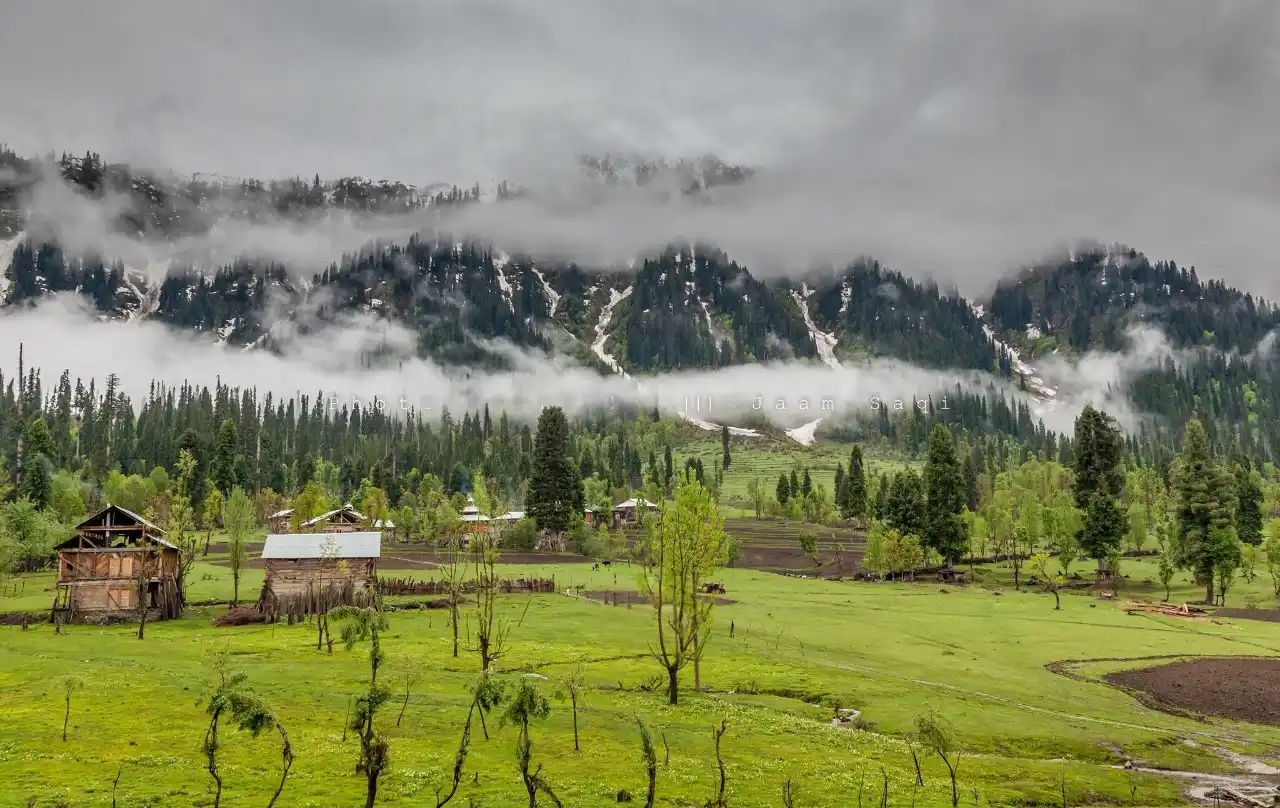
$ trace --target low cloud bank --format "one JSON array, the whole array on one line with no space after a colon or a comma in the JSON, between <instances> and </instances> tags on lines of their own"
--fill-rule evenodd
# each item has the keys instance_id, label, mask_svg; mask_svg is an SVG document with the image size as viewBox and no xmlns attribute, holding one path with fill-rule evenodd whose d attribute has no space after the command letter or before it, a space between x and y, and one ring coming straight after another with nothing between
<instances>
[{"instance_id":1,"label":"low cloud bank","mask_svg":"<svg viewBox=\"0 0 1280 808\"><path fill-rule=\"evenodd\" d=\"M96 320L76 299L63 296L33 308L0 313L0 343L10 349L0 362L10 376L16 367L18 344L24 343L27 366L40 369L47 391L64 369L85 380L115 373L136 407L146 396L151 380L212 386L216 381L281 397L322 395L335 406L373 407L438 415L444 406L456 413L485 406L532 421L543 406L559 405L572 412L622 402L672 413L684 411L701 420L733 423L754 414L786 428L816 419L873 415L876 404L893 410L898 400L907 408L931 394L937 407L954 389L983 393L1000 390L1013 399L1026 401L1051 430L1069 432L1082 406L1091 403L1105 408L1131 427L1139 418L1119 392L1127 378L1170 359L1183 359L1156 330L1133 330L1130 349L1122 353L1090 353L1076 362L1051 361L1041 369L1046 382L1059 392L1051 403L1037 400L992 375L975 371L927 369L895 360L876 360L833 370L813 362L785 362L742 365L704 371L691 370L646 377L601 376L596 370L511 346L504 348L513 369L500 372L446 370L435 362L413 356L414 334L401 326L365 316L317 332L291 335L280 354L213 344L213 336L177 331L155 321L118 322ZM360 368L359 358L377 346L399 357L384 368Z\"/></svg>"}]
</instances>

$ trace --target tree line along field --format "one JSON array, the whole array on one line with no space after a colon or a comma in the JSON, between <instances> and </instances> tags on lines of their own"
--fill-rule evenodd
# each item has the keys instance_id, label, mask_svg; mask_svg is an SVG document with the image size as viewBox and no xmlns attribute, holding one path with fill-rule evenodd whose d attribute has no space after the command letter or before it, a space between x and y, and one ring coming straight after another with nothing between
<instances>
[{"instance_id":1,"label":"tree line along field","mask_svg":"<svg viewBox=\"0 0 1280 808\"><path fill-rule=\"evenodd\" d=\"M733 436L731 440L731 459L719 487L720 502L727 514L746 515L753 513L748 486L753 479L758 479L764 491L772 496L779 474L788 474L794 469L809 468L813 484L825 486L829 495L834 495L837 464L848 463L849 445L834 443L821 443L810 446L800 446L789 438L781 439L770 437L752 438ZM692 439L681 443L674 454L676 466L681 469L687 459L701 458L709 475L713 464L722 457L722 445L717 435L701 432ZM905 467L921 467L917 462L899 459L869 458L867 470L868 477L884 472L893 473Z\"/></svg>"},{"instance_id":2,"label":"tree line along field","mask_svg":"<svg viewBox=\"0 0 1280 808\"><path fill-rule=\"evenodd\" d=\"M1170 805L1210 774L1231 772L1231 752L1275 763L1280 728L1216 718L1199 719L1145 707L1134 696L1100 681L1106 673L1142 665L1141 657L1274 656L1280 649L1280 623L1252 620L1189 621L1156 615L1135 616L1086 594L1065 594L1061 611L1044 592L1012 590L1004 568L986 567L986 587L798 579L740 568L720 572L729 604L717 606L697 694L687 668L678 705L668 705L650 645L656 636L652 607L605 605L579 593L637 589L635 568L521 564L501 567L502 576L555 576L560 593L503 597L498 608L515 627L497 670L504 681L528 677L550 697L560 679L580 670L587 686L579 707L580 750L574 751L572 708L553 700L549 717L531 728L534 762L566 806L615 806L621 789L644 805L646 779L637 716L649 727L656 747L658 805L702 805L716 796L719 780L712 729L724 720L725 805L779 807L788 778L802 806L880 805L887 781L887 804L950 805L952 793L943 761L916 746L924 785L918 786L907 737L916 716L931 711L952 724L959 749L958 784L965 805L1055 804ZM215 605L148 628L146 640L135 639L133 626L5 626L0 638L0 805L110 805L113 793L118 805L211 805L201 745L208 719L197 699L212 679L211 659L221 651L268 702L289 732L296 758L280 805L361 805L364 782L353 770L359 749L353 732L343 742L345 711L367 682L368 648L317 650L313 624L213 627ZM391 611L381 645L387 658L381 675L394 696L378 719L393 758L378 805L434 805L435 787L447 785L479 660L466 646L453 658L446 611ZM490 715L488 740L474 736L457 804L527 805L515 760L516 731ZM223 806L266 805L279 780L278 740L223 727ZM199 562L190 593L195 602L230 598L230 574L224 566ZM1151 562L1129 562L1121 595L1150 595ZM24 596L3 601L5 611L43 601L44 576L31 576ZM67 741L61 741L66 676L84 682L70 702ZM249 569L241 585L254 597L262 573ZM1194 597L1195 583L1180 577L1174 599ZM1233 594L1256 599L1267 586L1258 580ZM832 725L837 709L861 711L853 723ZM1202 779L1146 772L1155 768L1201 773ZM415 677L398 727L406 673ZM1117 768L1131 758L1145 771ZM404 576L431 578L427 569Z\"/></svg>"}]
</instances>

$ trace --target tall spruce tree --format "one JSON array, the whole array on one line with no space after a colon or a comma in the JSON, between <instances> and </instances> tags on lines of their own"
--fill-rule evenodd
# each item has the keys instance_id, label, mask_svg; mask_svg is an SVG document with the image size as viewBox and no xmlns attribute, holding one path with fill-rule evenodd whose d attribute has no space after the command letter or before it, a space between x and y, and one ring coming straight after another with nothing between
<instances>
[{"instance_id":1,"label":"tall spruce tree","mask_svg":"<svg viewBox=\"0 0 1280 808\"><path fill-rule=\"evenodd\" d=\"M957 457L954 439L949 428L942 424L935 424L932 430L924 473L924 482L926 501L926 526L924 540L927 546L934 548L948 565L959 560L967 544L965 526L960 516L965 506L964 477Z\"/></svg>"},{"instance_id":2,"label":"tall spruce tree","mask_svg":"<svg viewBox=\"0 0 1280 808\"><path fill-rule=\"evenodd\" d=\"M545 407L540 415L534 442L533 474L530 482L526 509L540 528L559 534L565 531L575 515L580 517L583 512L584 493L577 467L571 456L568 424L562 409L558 407Z\"/></svg>"},{"instance_id":3,"label":"tall spruce tree","mask_svg":"<svg viewBox=\"0 0 1280 808\"><path fill-rule=\"evenodd\" d=\"M1236 531L1241 542L1256 546L1262 544L1263 517L1262 510L1263 492L1250 468L1244 464L1236 464L1235 469L1235 494L1237 501L1235 520Z\"/></svg>"},{"instance_id":4,"label":"tall spruce tree","mask_svg":"<svg viewBox=\"0 0 1280 808\"><path fill-rule=\"evenodd\" d=\"M1124 457L1124 441L1113 418L1087 404L1075 424L1075 444L1074 493L1076 505L1086 516L1077 537L1082 549L1096 560L1100 578L1104 574L1108 558L1118 549L1127 529L1127 520L1119 502L1125 482Z\"/></svg>"},{"instance_id":5,"label":"tall spruce tree","mask_svg":"<svg viewBox=\"0 0 1280 808\"><path fill-rule=\"evenodd\" d=\"M721 432L722 454L722 469L727 471L731 465L730 442L730 435L728 425L722 425Z\"/></svg>"},{"instance_id":6,"label":"tall spruce tree","mask_svg":"<svg viewBox=\"0 0 1280 808\"><path fill-rule=\"evenodd\" d=\"M791 495L791 490L789 481L785 473L780 473L779 478L775 490L775 495L780 505L786 505Z\"/></svg>"},{"instance_id":7,"label":"tall spruce tree","mask_svg":"<svg viewBox=\"0 0 1280 808\"><path fill-rule=\"evenodd\" d=\"M867 508L867 486L861 446L854 445L851 450L848 469L845 484L845 495L841 505L842 515L846 518L853 518L860 519L866 516Z\"/></svg>"},{"instance_id":8,"label":"tall spruce tree","mask_svg":"<svg viewBox=\"0 0 1280 808\"><path fill-rule=\"evenodd\" d=\"M237 479L237 466L238 436L236 425L232 419L226 417L220 425L216 437L211 472L211 477L214 484L224 496L229 495L231 489L242 481Z\"/></svg>"},{"instance_id":9,"label":"tall spruce tree","mask_svg":"<svg viewBox=\"0 0 1280 808\"><path fill-rule=\"evenodd\" d=\"M889 487L885 511L885 521L904 536L911 535L919 539L925 531L926 525L925 499L924 488L920 475L910 467L897 473Z\"/></svg>"},{"instance_id":10,"label":"tall spruce tree","mask_svg":"<svg viewBox=\"0 0 1280 808\"><path fill-rule=\"evenodd\" d=\"M886 520L888 517L888 503L891 492L891 482L887 472L882 472L879 478L873 509L874 511L874 518L878 520Z\"/></svg>"},{"instance_id":11,"label":"tall spruce tree","mask_svg":"<svg viewBox=\"0 0 1280 808\"><path fill-rule=\"evenodd\" d=\"M1185 428L1183 446L1173 474L1173 487L1176 500L1175 518L1176 522L1175 561L1180 567L1193 571L1198 582L1206 587L1205 603L1214 604L1215 574L1220 566L1238 557L1240 550L1233 523L1235 506L1234 479L1214 457L1205 429L1198 419L1191 419Z\"/></svg>"},{"instance_id":12,"label":"tall spruce tree","mask_svg":"<svg viewBox=\"0 0 1280 808\"><path fill-rule=\"evenodd\" d=\"M973 512L977 512L981 505L981 493L979 485L979 473L977 464L975 460L975 452L969 452L964 458L963 472L966 507Z\"/></svg>"},{"instance_id":13,"label":"tall spruce tree","mask_svg":"<svg viewBox=\"0 0 1280 808\"><path fill-rule=\"evenodd\" d=\"M812 491L812 481L810 471L808 467L805 467L802 477L801 486L801 495L807 498Z\"/></svg>"},{"instance_id":14,"label":"tall spruce tree","mask_svg":"<svg viewBox=\"0 0 1280 808\"><path fill-rule=\"evenodd\" d=\"M794 497L800 496L801 492L798 476L796 470L793 468L790 473L789 480L789 487L790 495Z\"/></svg>"}]
</instances>

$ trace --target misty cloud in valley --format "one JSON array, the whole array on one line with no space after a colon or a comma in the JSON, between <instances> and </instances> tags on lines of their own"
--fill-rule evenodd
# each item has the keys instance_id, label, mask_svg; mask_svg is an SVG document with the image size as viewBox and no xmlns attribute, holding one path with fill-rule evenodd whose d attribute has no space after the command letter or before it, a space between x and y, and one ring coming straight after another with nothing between
<instances>
[{"instance_id":1,"label":"misty cloud in valley","mask_svg":"<svg viewBox=\"0 0 1280 808\"><path fill-rule=\"evenodd\" d=\"M503 352L513 369L500 372L446 370L430 360L413 356L414 334L403 327L362 315L314 334L287 334L281 354L216 344L207 336L176 331L156 321L102 321L91 318L77 299L59 295L34 308L10 310L0 317L0 344L8 349L0 364L10 378L16 369L18 344L23 343L28 368L39 368L47 390L64 369L85 380L116 373L122 390L140 407L153 380L175 385L188 381L199 386L221 383L284 397L323 395L338 407L375 406L378 399L386 412L406 412L410 408L433 418L446 406L454 413L488 407L532 421L544 405L559 405L572 412L617 404L659 408L669 415L685 410L700 420L741 424L760 416L786 429L823 417L836 421L874 415L873 398L892 412L894 400L912 403L931 394L937 407L958 386L967 393L1002 389L1011 399L1026 401L1051 430L1068 433L1085 403L1106 407L1126 427L1136 426L1137 416L1122 398L1111 395L1117 384L1161 362L1180 358L1157 330L1131 331L1131 349L1123 353L1090 352L1075 362L1055 361L1045 368L1045 379L1059 390L1052 405L1036 400L988 373L926 369L896 360L875 360L834 369L814 362L795 361L731 366L715 370L675 372L645 377L600 376L597 370L493 341L487 347ZM381 369L361 367L360 357L378 346L402 357ZM830 400L831 409L822 411L822 399Z\"/></svg>"}]
</instances>

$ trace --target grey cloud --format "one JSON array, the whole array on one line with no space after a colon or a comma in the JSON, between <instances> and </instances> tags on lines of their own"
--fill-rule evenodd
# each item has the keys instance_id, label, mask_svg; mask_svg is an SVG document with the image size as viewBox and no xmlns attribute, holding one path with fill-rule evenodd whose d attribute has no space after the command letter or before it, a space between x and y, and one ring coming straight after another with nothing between
<instances>
[{"instance_id":1,"label":"grey cloud","mask_svg":"<svg viewBox=\"0 0 1280 808\"><path fill-rule=\"evenodd\" d=\"M1009 269L1081 237L1122 242L1268 296L1280 295L1269 233L1280 218L1280 96L1280 5L1270 0L1080 0L1070 3L981 0L741 2L473 2L324 4L227 2L25 3L4 1L0 72L21 78L5 84L3 137L20 151L92 150L156 167L255 176L364 174L416 182L513 180L541 187L565 174L577 152L632 151L669 155L715 154L761 168L749 186L717 192L715 205L674 204L623 194L591 207L523 204L471 211L461 226L542 249L614 261L680 235L707 238L760 272L790 272L869 253L916 276L931 275L973 293Z\"/></svg>"}]
</instances>

